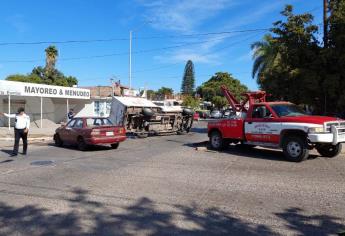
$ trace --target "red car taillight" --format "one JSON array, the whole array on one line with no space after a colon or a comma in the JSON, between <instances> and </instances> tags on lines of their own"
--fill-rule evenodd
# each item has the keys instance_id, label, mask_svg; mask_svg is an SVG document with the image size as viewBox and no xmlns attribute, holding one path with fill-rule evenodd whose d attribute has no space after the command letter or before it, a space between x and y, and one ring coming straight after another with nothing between
<instances>
[{"instance_id":1,"label":"red car taillight","mask_svg":"<svg viewBox=\"0 0 345 236\"><path fill-rule=\"evenodd\" d=\"M99 129L93 129L91 133L91 136L99 136L101 133Z\"/></svg>"},{"instance_id":2,"label":"red car taillight","mask_svg":"<svg viewBox=\"0 0 345 236\"><path fill-rule=\"evenodd\" d=\"M125 133L125 129L123 128L119 128L118 131L119 134L124 134Z\"/></svg>"}]
</instances>

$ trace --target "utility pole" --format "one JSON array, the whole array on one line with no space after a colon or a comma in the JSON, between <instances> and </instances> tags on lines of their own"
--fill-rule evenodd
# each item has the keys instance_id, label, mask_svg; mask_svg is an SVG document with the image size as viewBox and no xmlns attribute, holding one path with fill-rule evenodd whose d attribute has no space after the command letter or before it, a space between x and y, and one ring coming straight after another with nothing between
<instances>
[{"instance_id":1,"label":"utility pole","mask_svg":"<svg viewBox=\"0 0 345 236\"><path fill-rule=\"evenodd\" d=\"M111 97L114 97L114 79L112 78L110 78L111 87L112 91Z\"/></svg>"},{"instance_id":2,"label":"utility pole","mask_svg":"<svg viewBox=\"0 0 345 236\"><path fill-rule=\"evenodd\" d=\"M129 89L131 89L132 71L132 54L131 56L132 52L132 31L130 31L129 34Z\"/></svg>"},{"instance_id":3,"label":"utility pole","mask_svg":"<svg viewBox=\"0 0 345 236\"><path fill-rule=\"evenodd\" d=\"M328 0L323 0L323 20L324 36L324 47L327 48L328 46L328 18L327 14L328 8Z\"/></svg>"}]
</instances>

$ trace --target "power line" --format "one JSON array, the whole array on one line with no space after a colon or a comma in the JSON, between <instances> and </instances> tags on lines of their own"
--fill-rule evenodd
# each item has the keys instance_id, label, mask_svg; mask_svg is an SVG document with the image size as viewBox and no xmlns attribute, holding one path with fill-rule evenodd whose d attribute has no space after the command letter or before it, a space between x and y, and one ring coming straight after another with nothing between
<instances>
[{"instance_id":1,"label":"power line","mask_svg":"<svg viewBox=\"0 0 345 236\"><path fill-rule=\"evenodd\" d=\"M122 38L115 38L99 39L95 39L73 40L65 40L57 41L59 40L51 41L42 41L20 42L0 42L0 46L17 45L29 45L52 44L64 44L87 43L104 42L121 41L127 41L130 39L126 37ZM172 35L160 36L162 35L156 36L133 37L133 39L139 39L143 40L150 39L175 38L183 38L194 37L214 35L231 34L238 33L253 32L264 31L268 31L272 28L256 28L254 29L240 30L224 31L214 32L200 33L188 34ZM322 6L319 6L305 12L309 13L312 12L319 10ZM142 25L145 25L151 22L146 22Z\"/></svg>"},{"instance_id":2,"label":"power line","mask_svg":"<svg viewBox=\"0 0 345 236\"><path fill-rule=\"evenodd\" d=\"M250 32L267 31L271 29L272 28L259 28L257 29L240 30L226 31L215 32L203 33L187 34L177 35L159 36L140 37L137 39L152 39L167 38L171 38L190 37L195 37L204 36L215 35L228 34L241 33Z\"/></svg>"},{"instance_id":3,"label":"power line","mask_svg":"<svg viewBox=\"0 0 345 236\"><path fill-rule=\"evenodd\" d=\"M225 36L221 38L216 38L214 39L197 42L193 42L185 43L177 45L165 47L149 49L144 50L140 50L132 52L132 54L141 54L153 52L158 51L168 50L170 49L179 48L187 46L201 44L211 42L213 42L229 38L232 36ZM60 58L59 61L66 61L81 60L86 59L103 58L116 56L127 55L130 53L128 52L120 52L116 53L113 53L97 55L86 56L82 57L78 57ZM19 60L0 60L1 63L25 63L40 62L45 60L43 59L21 59Z\"/></svg>"},{"instance_id":4,"label":"power line","mask_svg":"<svg viewBox=\"0 0 345 236\"><path fill-rule=\"evenodd\" d=\"M103 42L122 41L127 41L130 39L126 37L124 38L119 38L97 39L74 40L50 41L42 41L20 42L0 42L0 46L19 45L31 45L52 44L66 44L87 43ZM229 31L211 32L205 33L185 34L177 35L157 36L137 37L133 37L133 39L140 39L144 40L151 39L174 38L180 38L197 37L201 36L218 35L230 34L241 33L251 32L266 31L270 29L268 28L263 28L261 29L257 28L259 29L237 30Z\"/></svg>"},{"instance_id":5,"label":"power line","mask_svg":"<svg viewBox=\"0 0 345 236\"><path fill-rule=\"evenodd\" d=\"M126 41L129 39L127 38L111 38L107 39L99 39L81 40L74 40L56 41L44 41L26 42L4 42L0 43L0 46L15 45L31 45L50 44L65 44L84 43L102 42L121 41Z\"/></svg>"},{"instance_id":6,"label":"power line","mask_svg":"<svg viewBox=\"0 0 345 236\"><path fill-rule=\"evenodd\" d=\"M237 41L224 47L219 48L209 53L202 54L199 56L205 56L214 54L215 52L223 50L234 46L238 44L249 40L258 35L259 34L254 34L256 35L253 35L244 39L244 40ZM134 71L134 73L137 73L149 71L159 70L172 67L177 65L181 63L179 62L168 65L157 67L146 69L145 69Z\"/></svg>"}]
</instances>

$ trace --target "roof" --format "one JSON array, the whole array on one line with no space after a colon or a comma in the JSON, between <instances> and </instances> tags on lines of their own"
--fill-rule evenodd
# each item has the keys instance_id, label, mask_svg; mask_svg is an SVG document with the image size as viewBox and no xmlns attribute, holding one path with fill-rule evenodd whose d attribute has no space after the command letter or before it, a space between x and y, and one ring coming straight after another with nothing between
<instances>
[{"instance_id":1,"label":"roof","mask_svg":"<svg viewBox=\"0 0 345 236\"><path fill-rule=\"evenodd\" d=\"M154 102L148 100L144 98L138 97L122 97L116 96L113 98L119 101L119 102L128 107L159 107L153 103Z\"/></svg>"}]
</instances>

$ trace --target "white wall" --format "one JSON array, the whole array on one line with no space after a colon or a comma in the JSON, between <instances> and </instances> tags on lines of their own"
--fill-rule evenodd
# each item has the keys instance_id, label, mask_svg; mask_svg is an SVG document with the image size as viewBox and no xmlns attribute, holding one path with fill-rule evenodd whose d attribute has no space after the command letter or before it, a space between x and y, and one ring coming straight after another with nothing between
<instances>
[{"instance_id":1,"label":"white wall","mask_svg":"<svg viewBox=\"0 0 345 236\"><path fill-rule=\"evenodd\" d=\"M85 116L94 116L94 103L91 101L87 101L89 102L83 105L85 106L81 107L77 106L74 108L79 108L78 112L76 112L76 109L74 109L74 110L76 114L76 116L80 116L78 117Z\"/></svg>"}]
</instances>

